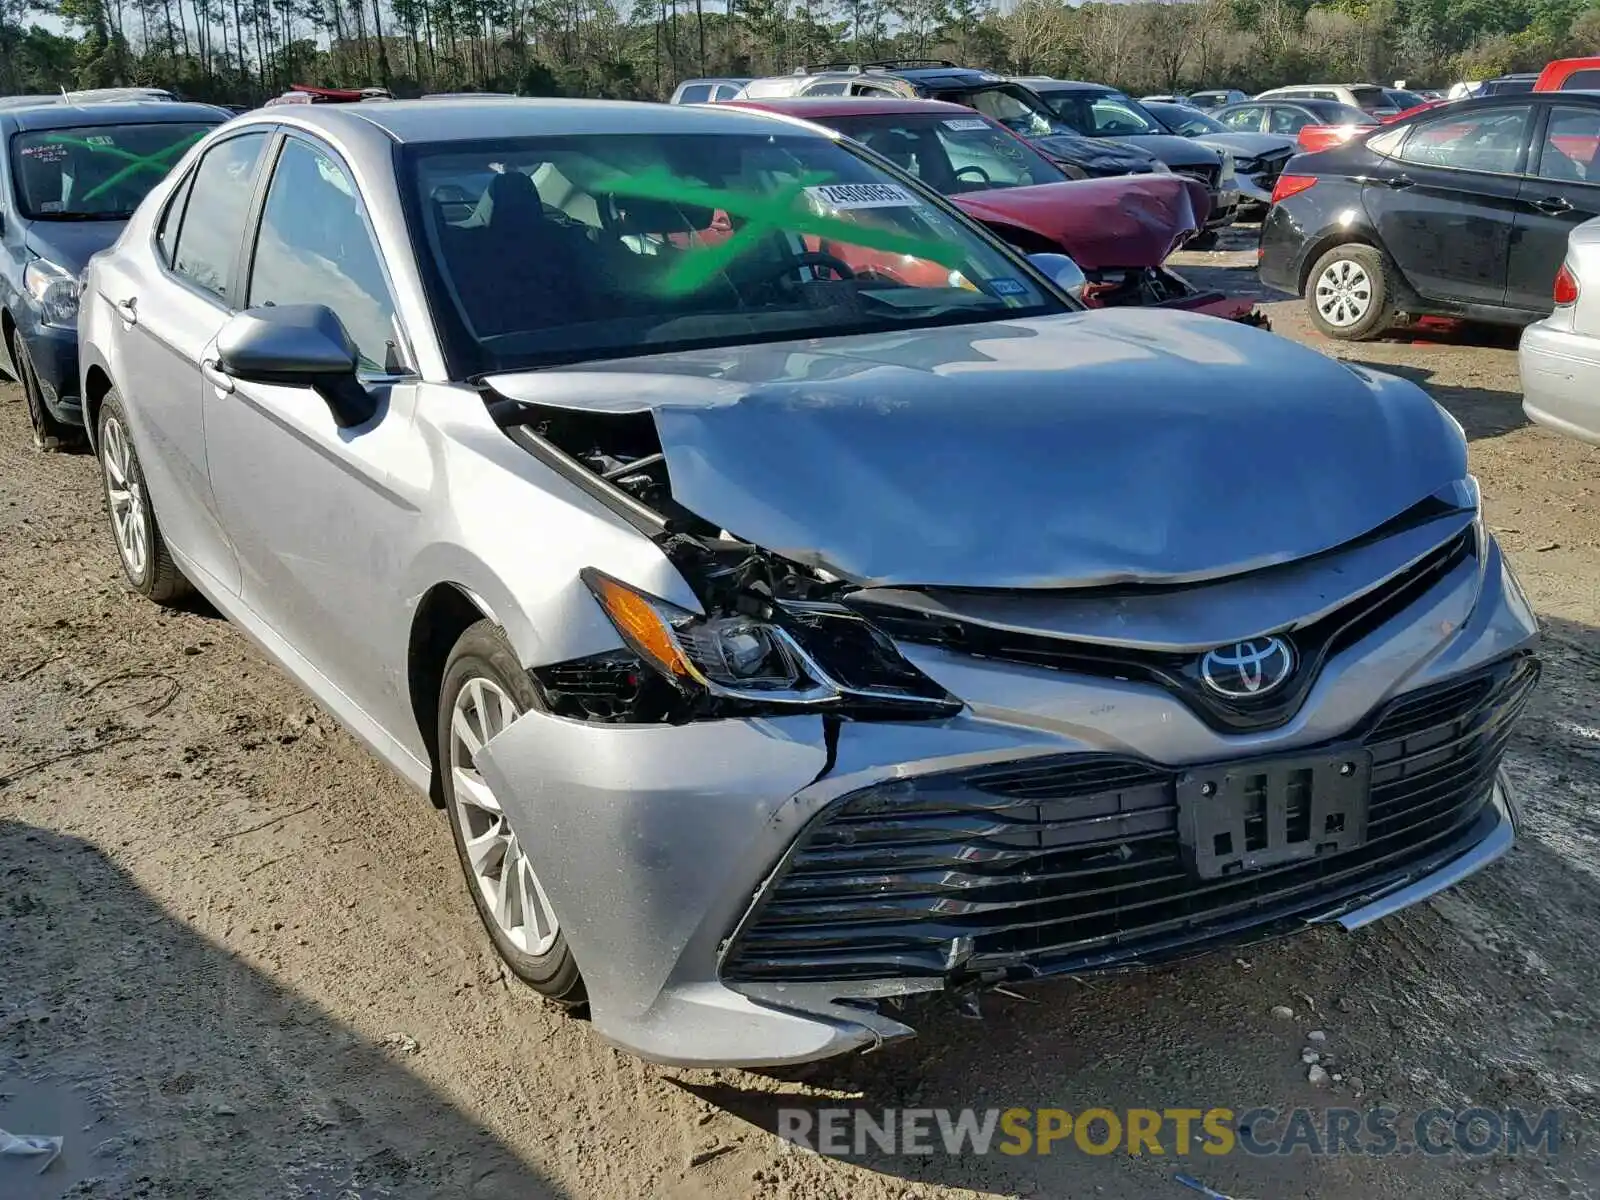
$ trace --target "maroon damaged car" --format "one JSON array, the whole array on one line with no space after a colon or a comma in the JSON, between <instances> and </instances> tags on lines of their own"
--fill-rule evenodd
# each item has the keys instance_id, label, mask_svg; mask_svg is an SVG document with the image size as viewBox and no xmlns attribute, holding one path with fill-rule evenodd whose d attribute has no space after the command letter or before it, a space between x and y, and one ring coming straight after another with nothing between
<instances>
[{"instance_id":1,"label":"maroon damaged car","mask_svg":"<svg viewBox=\"0 0 1600 1200\"><path fill-rule=\"evenodd\" d=\"M1264 325L1252 301L1198 289L1163 265L1170 254L1204 227L1210 204L1204 185L1169 173L1076 181L1002 125L964 106L929 100L826 97L738 100L724 103L808 120L835 130L863 144L949 198L955 205L1025 253L1067 253L1089 279L1082 299L1091 306L1150 305L1173 307ZM887 264L874 262L850 265L880 273L893 271Z\"/></svg>"}]
</instances>

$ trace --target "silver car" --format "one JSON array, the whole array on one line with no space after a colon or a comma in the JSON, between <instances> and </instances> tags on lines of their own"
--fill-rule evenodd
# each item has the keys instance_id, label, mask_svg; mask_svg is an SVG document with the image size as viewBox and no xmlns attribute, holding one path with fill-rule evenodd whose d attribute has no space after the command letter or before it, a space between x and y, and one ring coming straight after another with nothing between
<instances>
[{"instance_id":1,"label":"silver car","mask_svg":"<svg viewBox=\"0 0 1600 1200\"><path fill-rule=\"evenodd\" d=\"M1569 436L1600 445L1600 217L1576 226L1569 235L1567 256L1555 280L1552 315L1525 328L1519 346L1519 364L1526 415L1535 422Z\"/></svg>"},{"instance_id":2,"label":"silver car","mask_svg":"<svg viewBox=\"0 0 1600 1200\"><path fill-rule=\"evenodd\" d=\"M160 603L196 587L383 759L445 810L482 923L511 971L559 1003L588 1002L596 1030L639 1055L676 1064L780 1064L817 1059L910 1034L921 998L1158 961L1330 921L1356 928L1452 884L1508 850L1519 815L1500 758L1537 673L1535 619L1482 520L1461 429L1417 387L1241 325L1155 309L1083 311L1047 275L870 152L801 122L741 110L606 102L441 100L274 109L232 121L194 149L89 271L82 302L84 392L118 550L133 587Z\"/></svg>"}]
</instances>

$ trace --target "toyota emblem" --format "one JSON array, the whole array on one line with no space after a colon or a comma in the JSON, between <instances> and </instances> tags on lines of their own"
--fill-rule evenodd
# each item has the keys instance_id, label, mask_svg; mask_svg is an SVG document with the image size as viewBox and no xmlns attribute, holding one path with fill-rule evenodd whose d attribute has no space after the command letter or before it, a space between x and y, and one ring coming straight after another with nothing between
<instances>
[{"instance_id":1,"label":"toyota emblem","mask_svg":"<svg viewBox=\"0 0 1600 1200\"><path fill-rule=\"evenodd\" d=\"M1295 663L1293 650L1287 641L1277 636L1265 636L1209 650L1200 661L1200 675L1206 687L1219 696L1232 700L1245 700L1271 693L1283 684L1293 673Z\"/></svg>"}]
</instances>

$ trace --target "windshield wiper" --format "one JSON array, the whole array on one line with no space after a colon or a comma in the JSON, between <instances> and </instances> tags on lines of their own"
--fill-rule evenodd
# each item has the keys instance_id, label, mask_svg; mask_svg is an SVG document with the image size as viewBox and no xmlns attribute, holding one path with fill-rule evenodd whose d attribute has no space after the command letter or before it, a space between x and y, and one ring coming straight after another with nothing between
<instances>
[{"instance_id":1,"label":"windshield wiper","mask_svg":"<svg viewBox=\"0 0 1600 1200\"><path fill-rule=\"evenodd\" d=\"M132 211L112 213L65 212L36 214L29 218L33 220L66 222L73 221L126 221L132 217Z\"/></svg>"}]
</instances>

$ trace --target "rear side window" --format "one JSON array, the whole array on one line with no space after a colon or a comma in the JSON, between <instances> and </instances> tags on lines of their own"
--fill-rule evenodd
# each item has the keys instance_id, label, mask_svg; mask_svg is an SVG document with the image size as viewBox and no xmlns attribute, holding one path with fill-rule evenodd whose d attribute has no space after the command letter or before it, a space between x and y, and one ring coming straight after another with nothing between
<instances>
[{"instance_id":1,"label":"rear side window","mask_svg":"<svg viewBox=\"0 0 1600 1200\"><path fill-rule=\"evenodd\" d=\"M706 102L711 96L711 85L691 85L684 88L680 96L680 103L693 103Z\"/></svg>"},{"instance_id":2,"label":"rear side window","mask_svg":"<svg viewBox=\"0 0 1600 1200\"><path fill-rule=\"evenodd\" d=\"M1526 136L1529 116L1528 108L1500 108L1448 116L1416 127L1399 152L1401 160L1418 164L1498 174L1510 174L1516 172Z\"/></svg>"},{"instance_id":3,"label":"rear side window","mask_svg":"<svg viewBox=\"0 0 1600 1200\"><path fill-rule=\"evenodd\" d=\"M848 84L843 80L830 80L813 84L804 91L806 96L829 96L845 94Z\"/></svg>"},{"instance_id":4,"label":"rear side window","mask_svg":"<svg viewBox=\"0 0 1600 1200\"><path fill-rule=\"evenodd\" d=\"M1378 108L1390 106L1389 100L1382 89L1377 87L1355 87L1348 89L1357 106L1368 111ZM1332 96L1327 98L1337 99L1338 97Z\"/></svg>"},{"instance_id":5,"label":"rear side window","mask_svg":"<svg viewBox=\"0 0 1600 1200\"><path fill-rule=\"evenodd\" d=\"M1596 153L1600 144L1600 109L1569 106L1556 106L1551 110L1538 161L1537 173L1540 178L1557 181L1600 184L1600 156Z\"/></svg>"},{"instance_id":6,"label":"rear side window","mask_svg":"<svg viewBox=\"0 0 1600 1200\"><path fill-rule=\"evenodd\" d=\"M175 248L190 189L194 178L194 173L190 172L177 186L162 217L157 237L162 261L170 267L173 262Z\"/></svg>"},{"instance_id":7,"label":"rear side window","mask_svg":"<svg viewBox=\"0 0 1600 1200\"><path fill-rule=\"evenodd\" d=\"M393 304L353 180L334 158L297 139L289 139L277 163L262 214L250 278L249 305L322 304L336 313L355 343L365 370L397 374Z\"/></svg>"},{"instance_id":8,"label":"rear side window","mask_svg":"<svg viewBox=\"0 0 1600 1200\"><path fill-rule=\"evenodd\" d=\"M1560 83L1560 90L1600 90L1600 69L1586 69L1573 72Z\"/></svg>"},{"instance_id":9,"label":"rear side window","mask_svg":"<svg viewBox=\"0 0 1600 1200\"><path fill-rule=\"evenodd\" d=\"M183 223L178 233L171 266L176 273L223 300L232 300L237 289L231 279L237 246L251 200L262 154L270 139L266 131L233 137L212 147L199 162L189 189Z\"/></svg>"},{"instance_id":10,"label":"rear side window","mask_svg":"<svg viewBox=\"0 0 1600 1200\"><path fill-rule=\"evenodd\" d=\"M1280 134L1296 134L1306 125L1312 123L1312 119L1306 110L1284 106L1278 106L1270 110L1269 132Z\"/></svg>"},{"instance_id":11,"label":"rear side window","mask_svg":"<svg viewBox=\"0 0 1600 1200\"><path fill-rule=\"evenodd\" d=\"M714 100L719 101L724 101L736 98L740 90L740 86L733 84L721 84L715 89Z\"/></svg>"}]
</instances>

